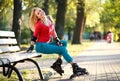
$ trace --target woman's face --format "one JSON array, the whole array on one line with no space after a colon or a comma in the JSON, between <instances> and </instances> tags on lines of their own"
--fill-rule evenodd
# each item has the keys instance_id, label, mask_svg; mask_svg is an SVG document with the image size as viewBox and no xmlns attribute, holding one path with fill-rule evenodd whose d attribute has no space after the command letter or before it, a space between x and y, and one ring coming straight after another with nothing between
<instances>
[{"instance_id":1,"label":"woman's face","mask_svg":"<svg viewBox=\"0 0 120 81\"><path fill-rule=\"evenodd\" d=\"M35 10L35 15L36 15L38 19L40 19L44 18L45 14L45 13L42 9L38 8Z\"/></svg>"}]
</instances>

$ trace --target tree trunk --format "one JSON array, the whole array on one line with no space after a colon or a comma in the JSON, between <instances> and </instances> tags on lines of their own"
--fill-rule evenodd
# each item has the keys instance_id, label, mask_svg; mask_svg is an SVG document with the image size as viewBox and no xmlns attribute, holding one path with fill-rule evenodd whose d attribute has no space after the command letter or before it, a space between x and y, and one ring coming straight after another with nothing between
<instances>
[{"instance_id":1,"label":"tree trunk","mask_svg":"<svg viewBox=\"0 0 120 81\"><path fill-rule=\"evenodd\" d=\"M83 0L78 0L77 7L77 14L76 25L74 29L73 40L72 39L72 44L81 44L82 42L82 35L83 31L84 19L84 7L85 5Z\"/></svg>"},{"instance_id":2,"label":"tree trunk","mask_svg":"<svg viewBox=\"0 0 120 81\"><path fill-rule=\"evenodd\" d=\"M49 15L49 0L44 0L43 7L44 5L43 10L45 11L46 15Z\"/></svg>"},{"instance_id":3,"label":"tree trunk","mask_svg":"<svg viewBox=\"0 0 120 81\"><path fill-rule=\"evenodd\" d=\"M58 3L57 9L56 20L56 24L55 22L56 26L55 28L57 33L57 34L60 39L62 39L64 35L64 30L65 16L67 4L67 0L56 0L57 4Z\"/></svg>"},{"instance_id":4,"label":"tree trunk","mask_svg":"<svg viewBox=\"0 0 120 81\"><path fill-rule=\"evenodd\" d=\"M83 25L83 31L82 31L83 33L85 29L86 19L86 15L84 16Z\"/></svg>"},{"instance_id":5,"label":"tree trunk","mask_svg":"<svg viewBox=\"0 0 120 81\"><path fill-rule=\"evenodd\" d=\"M22 0L14 0L14 5L13 18L13 22L12 31L16 32L15 33L15 36L17 40L19 46L20 46L20 42L21 34L20 29L20 25L21 19L20 21L21 16L22 12L21 14L22 8Z\"/></svg>"},{"instance_id":6,"label":"tree trunk","mask_svg":"<svg viewBox=\"0 0 120 81\"><path fill-rule=\"evenodd\" d=\"M71 30L72 30L69 26L68 28L68 40L71 40L72 35L71 34Z\"/></svg>"}]
</instances>

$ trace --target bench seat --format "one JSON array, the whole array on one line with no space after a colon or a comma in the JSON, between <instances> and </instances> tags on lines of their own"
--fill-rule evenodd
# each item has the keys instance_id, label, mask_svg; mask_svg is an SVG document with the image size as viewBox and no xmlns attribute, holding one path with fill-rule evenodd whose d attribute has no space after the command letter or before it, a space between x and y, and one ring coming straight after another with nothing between
<instances>
[{"instance_id":1,"label":"bench seat","mask_svg":"<svg viewBox=\"0 0 120 81\"><path fill-rule=\"evenodd\" d=\"M21 52L10 53L0 54L0 58L5 58L9 59L10 62L16 62L27 58L40 57L41 57L41 54L39 53L34 52L30 53L26 53L25 51L21 51ZM6 63L6 61L3 62ZM0 65L1 65L1 64L0 63Z\"/></svg>"}]
</instances>

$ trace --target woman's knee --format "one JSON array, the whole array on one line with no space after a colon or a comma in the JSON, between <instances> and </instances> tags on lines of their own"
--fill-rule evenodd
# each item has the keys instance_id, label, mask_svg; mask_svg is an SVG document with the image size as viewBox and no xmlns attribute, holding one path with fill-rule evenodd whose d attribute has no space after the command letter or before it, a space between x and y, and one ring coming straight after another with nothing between
<instances>
[{"instance_id":1,"label":"woman's knee","mask_svg":"<svg viewBox=\"0 0 120 81\"><path fill-rule=\"evenodd\" d=\"M67 48L63 46L61 49L61 54L59 55L62 55L68 63L72 62L73 59L72 58L69 54L67 49L65 49Z\"/></svg>"},{"instance_id":2,"label":"woman's knee","mask_svg":"<svg viewBox=\"0 0 120 81\"><path fill-rule=\"evenodd\" d=\"M67 41L61 40L61 41L63 45L63 46L67 47Z\"/></svg>"}]
</instances>

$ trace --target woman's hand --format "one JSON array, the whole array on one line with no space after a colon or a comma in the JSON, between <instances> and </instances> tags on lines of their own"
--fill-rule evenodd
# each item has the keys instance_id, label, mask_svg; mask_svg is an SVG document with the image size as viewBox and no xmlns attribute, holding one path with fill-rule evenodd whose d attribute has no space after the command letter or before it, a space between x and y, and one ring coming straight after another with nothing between
<instances>
[{"instance_id":1,"label":"woman's hand","mask_svg":"<svg viewBox=\"0 0 120 81\"><path fill-rule=\"evenodd\" d=\"M62 42L61 43L60 41L56 43L60 46L64 45L62 43Z\"/></svg>"},{"instance_id":2,"label":"woman's hand","mask_svg":"<svg viewBox=\"0 0 120 81\"><path fill-rule=\"evenodd\" d=\"M37 37L33 36L31 38L31 44L29 48L28 47L27 52L31 53L33 51L35 42L36 42Z\"/></svg>"},{"instance_id":3,"label":"woman's hand","mask_svg":"<svg viewBox=\"0 0 120 81\"><path fill-rule=\"evenodd\" d=\"M34 45L30 45L30 46L27 50L28 53L31 53L33 51L34 47Z\"/></svg>"},{"instance_id":4,"label":"woman's hand","mask_svg":"<svg viewBox=\"0 0 120 81\"><path fill-rule=\"evenodd\" d=\"M59 46L62 46L63 45L59 38L57 37L54 38L56 42Z\"/></svg>"}]
</instances>

